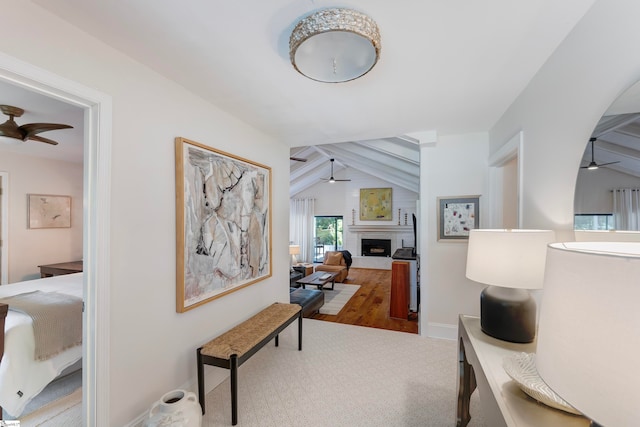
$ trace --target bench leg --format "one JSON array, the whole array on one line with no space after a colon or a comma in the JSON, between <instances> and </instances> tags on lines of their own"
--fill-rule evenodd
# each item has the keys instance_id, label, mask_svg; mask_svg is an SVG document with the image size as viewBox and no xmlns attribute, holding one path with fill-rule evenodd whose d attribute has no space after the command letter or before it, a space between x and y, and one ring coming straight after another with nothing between
<instances>
[{"instance_id":1,"label":"bench leg","mask_svg":"<svg viewBox=\"0 0 640 427\"><path fill-rule=\"evenodd\" d=\"M204 371L203 360L201 352L202 348L197 348L197 367L198 389L199 401L203 416L205 413L205 403L204 380Z\"/></svg>"},{"instance_id":2,"label":"bench leg","mask_svg":"<svg viewBox=\"0 0 640 427\"><path fill-rule=\"evenodd\" d=\"M276 335L275 338L275 346L278 347L279 345L279 335Z\"/></svg>"},{"instance_id":3,"label":"bench leg","mask_svg":"<svg viewBox=\"0 0 640 427\"><path fill-rule=\"evenodd\" d=\"M236 425L238 416L237 411L237 385L238 363L238 358L236 354L230 355L230 376L231 394L232 416L232 425Z\"/></svg>"},{"instance_id":4,"label":"bench leg","mask_svg":"<svg viewBox=\"0 0 640 427\"><path fill-rule=\"evenodd\" d=\"M302 321L303 317L302 314L302 310L301 310L298 315L298 337L299 351L303 350L302 349Z\"/></svg>"}]
</instances>

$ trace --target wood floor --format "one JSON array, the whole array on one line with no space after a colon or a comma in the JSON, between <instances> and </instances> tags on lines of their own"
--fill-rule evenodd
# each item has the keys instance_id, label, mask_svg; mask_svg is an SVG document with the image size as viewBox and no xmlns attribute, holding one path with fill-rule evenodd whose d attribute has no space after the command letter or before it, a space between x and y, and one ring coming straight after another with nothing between
<instances>
[{"instance_id":1,"label":"wood floor","mask_svg":"<svg viewBox=\"0 0 640 427\"><path fill-rule=\"evenodd\" d=\"M357 293L352 297L338 315L315 314L312 318L326 321L370 327L418 334L417 314L412 314L412 320L389 318L391 279L391 270L351 268L348 277L343 283L357 284L361 286ZM331 292L329 289L324 292Z\"/></svg>"}]
</instances>

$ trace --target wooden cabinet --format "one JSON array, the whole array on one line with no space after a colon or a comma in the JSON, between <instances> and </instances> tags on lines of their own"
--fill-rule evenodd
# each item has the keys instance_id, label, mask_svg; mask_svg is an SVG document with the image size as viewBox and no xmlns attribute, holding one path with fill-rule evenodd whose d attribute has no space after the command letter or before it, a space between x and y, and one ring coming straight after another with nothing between
<instances>
[{"instance_id":1,"label":"wooden cabinet","mask_svg":"<svg viewBox=\"0 0 640 427\"><path fill-rule=\"evenodd\" d=\"M390 317L395 318L408 319L409 312L410 290L410 263L405 261L392 261L392 277L390 301Z\"/></svg>"}]
</instances>

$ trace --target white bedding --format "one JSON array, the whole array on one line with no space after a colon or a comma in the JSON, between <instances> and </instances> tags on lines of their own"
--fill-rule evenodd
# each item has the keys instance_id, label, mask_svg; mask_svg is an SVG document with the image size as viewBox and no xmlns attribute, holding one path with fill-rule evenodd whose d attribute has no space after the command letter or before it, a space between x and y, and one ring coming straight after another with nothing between
<instances>
[{"instance_id":1,"label":"white bedding","mask_svg":"<svg viewBox=\"0 0 640 427\"><path fill-rule=\"evenodd\" d=\"M0 406L14 417L19 417L30 400L43 390L45 386L58 376L64 369L81 359L82 353L82 345L67 350L50 359L43 361L34 360L35 342L32 325L32 319L27 315L9 310L5 325L5 344L4 355L0 363ZM83 272L27 281L0 286L0 298L38 290L46 292L59 292L83 298Z\"/></svg>"}]
</instances>

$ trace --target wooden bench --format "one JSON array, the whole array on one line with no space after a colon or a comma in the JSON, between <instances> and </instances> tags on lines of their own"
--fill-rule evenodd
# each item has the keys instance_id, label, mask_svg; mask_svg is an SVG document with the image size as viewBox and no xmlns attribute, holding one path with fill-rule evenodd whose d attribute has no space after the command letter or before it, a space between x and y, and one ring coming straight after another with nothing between
<instances>
[{"instance_id":1,"label":"wooden bench","mask_svg":"<svg viewBox=\"0 0 640 427\"><path fill-rule=\"evenodd\" d=\"M232 406L232 425L237 425L237 369L241 365L266 344L274 338L276 348L278 344L278 334L298 318L298 350L302 351L302 313L301 306L297 304L275 303L255 315L197 349L197 371L199 400L204 416L205 410L204 364L230 369L231 400Z\"/></svg>"}]
</instances>

